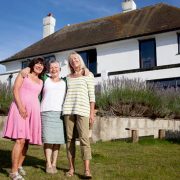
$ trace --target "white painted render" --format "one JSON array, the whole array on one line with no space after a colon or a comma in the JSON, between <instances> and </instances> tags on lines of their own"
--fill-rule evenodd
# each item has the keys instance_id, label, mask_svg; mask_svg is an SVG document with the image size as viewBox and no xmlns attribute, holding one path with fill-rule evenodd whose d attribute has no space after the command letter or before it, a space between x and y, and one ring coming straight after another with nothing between
<instances>
[{"instance_id":1,"label":"white painted render","mask_svg":"<svg viewBox=\"0 0 180 180\"><path fill-rule=\"evenodd\" d=\"M157 58L157 65L160 66L160 65L175 64L180 63L180 55L177 55L178 51L177 33L175 32L170 32L168 33L164 33L156 35L156 40Z\"/></svg>"},{"instance_id":2,"label":"white painted render","mask_svg":"<svg viewBox=\"0 0 180 180\"><path fill-rule=\"evenodd\" d=\"M6 66L6 73L9 73L20 70L22 67L22 61L25 61L23 60L19 60L17 61L13 61L2 64Z\"/></svg>"},{"instance_id":3,"label":"white painted render","mask_svg":"<svg viewBox=\"0 0 180 180\"><path fill-rule=\"evenodd\" d=\"M126 70L131 69L135 69L139 68L139 49L138 40L136 39L130 39L132 40L127 40L116 42L106 44L97 46L97 69L98 73L101 73L103 71L109 71L107 72Z\"/></svg>"},{"instance_id":4,"label":"white painted render","mask_svg":"<svg viewBox=\"0 0 180 180\"><path fill-rule=\"evenodd\" d=\"M106 74L104 73L118 71L135 69L139 69L139 40L155 38L156 42L157 66L165 65L178 64L180 63L180 55L178 55L177 30L172 32L162 33L154 35L137 38L113 42L79 49L73 49L76 51L88 50L89 49L96 48L97 52L97 73ZM149 71L140 72L117 75L120 77L139 78L144 80L157 79L175 77L180 77L180 68L173 68L171 69L165 69ZM67 62L68 56L71 51L65 51L54 54L57 60L59 60L61 64L61 73L63 77L69 73L68 68ZM2 64L6 66L6 73L12 73L13 71L17 71L21 69L21 62L25 60L20 60L4 63ZM7 79L0 75L0 80L3 81ZM102 77L96 79L97 81L101 81ZM114 76L110 76L111 79Z\"/></svg>"},{"instance_id":5,"label":"white painted render","mask_svg":"<svg viewBox=\"0 0 180 180\"><path fill-rule=\"evenodd\" d=\"M56 19L50 14L44 18L43 19L43 38L44 38L50 35L55 32L55 29Z\"/></svg>"}]
</instances>

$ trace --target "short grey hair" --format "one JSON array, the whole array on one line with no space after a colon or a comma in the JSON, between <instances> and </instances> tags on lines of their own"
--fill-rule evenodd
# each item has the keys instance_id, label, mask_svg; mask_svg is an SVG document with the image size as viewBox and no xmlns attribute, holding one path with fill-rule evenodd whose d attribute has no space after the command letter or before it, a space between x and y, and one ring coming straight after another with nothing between
<instances>
[{"instance_id":1,"label":"short grey hair","mask_svg":"<svg viewBox=\"0 0 180 180\"><path fill-rule=\"evenodd\" d=\"M56 63L59 64L60 69L61 69L60 62L59 61L55 59L50 59L52 60L49 60L47 64L47 69L49 73L50 67L50 66L52 63Z\"/></svg>"},{"instance_id":2,"label":"short grey hair","mask_svg":"<svg viewBox=\"0 0 180 180\"><path fill-rule=\"evenodd\" d=\"M58 60L54 59L53 59L51 60L50 60L48 64L50 65L50 64L54 63L58 63L60 66L60 62Z\"/></svg>"}]
</instances>

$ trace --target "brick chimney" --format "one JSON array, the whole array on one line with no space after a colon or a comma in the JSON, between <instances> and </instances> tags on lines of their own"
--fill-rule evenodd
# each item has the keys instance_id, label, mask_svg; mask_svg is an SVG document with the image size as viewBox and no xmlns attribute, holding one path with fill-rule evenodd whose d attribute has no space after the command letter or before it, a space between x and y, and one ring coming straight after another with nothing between
<instances>
[{"instance_id":1,"label":"brick chimney","mask_svg":"<svg viewBox=\"0 0 180 180\"><path fill-rule=\"evenodd\" d=\"M43 17L43 38L44 38L50 35L55 32L55 26L56 20L52 15L50 12L44 19Z\"/></svg>"},{"instance_id":2,"label":"brick chimney","mask_svg":"<svg viewBox=\"0 0 180 180\"><path fill-rule=\"evenodd\" d=\"M134 1L135 0L123 0L122 4L122 8L123 12L128 12L136 9L136 5Z\"/></svg>"}]
</instances>

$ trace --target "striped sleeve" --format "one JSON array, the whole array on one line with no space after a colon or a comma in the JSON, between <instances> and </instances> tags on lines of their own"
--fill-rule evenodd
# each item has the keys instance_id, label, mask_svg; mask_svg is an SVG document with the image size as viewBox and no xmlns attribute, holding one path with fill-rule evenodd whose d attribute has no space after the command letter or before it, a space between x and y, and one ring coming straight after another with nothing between
<instances>
[{"instance_id":1,"label":"striped sleeve","mask_svg":"<svg viewBox=\"0 0 180 180\"><path fill-rule=\"evenodd\" d=\"M89 77L87 81L88 92L89 98L89 102L95 102L95 80L93 75L89 75Z\"/></svg>"}]
</instances>

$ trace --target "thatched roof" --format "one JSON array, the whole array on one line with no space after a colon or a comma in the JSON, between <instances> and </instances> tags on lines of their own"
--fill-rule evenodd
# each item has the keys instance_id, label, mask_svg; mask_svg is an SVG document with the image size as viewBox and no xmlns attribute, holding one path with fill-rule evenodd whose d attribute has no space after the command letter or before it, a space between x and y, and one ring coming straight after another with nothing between
<instances>
[{"instance_id":1,"label":"thatched roof","mask_svg":"<svg viewBox=\"0 0 180 180\"><path fill-rule=\"evenodd\" d=\"M180 29L180 8L174 7L163 3L159 3L161 4L154 5L124 13L116 14L115 15L97 19L89 21L82 23L66 26L58 31L47 37L26 48L14 55L8 58L1 62L11 61L26 58L53 53L72 49L111 42L125 39L143 36L157 33L166 32L174 30Z\"/></svg>"}]
</instances>

